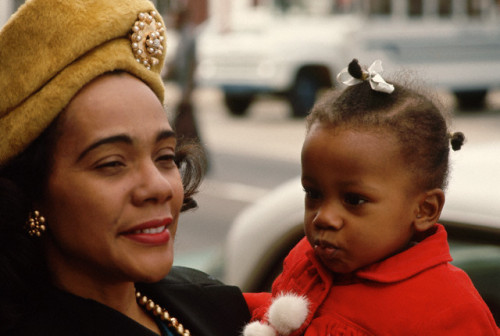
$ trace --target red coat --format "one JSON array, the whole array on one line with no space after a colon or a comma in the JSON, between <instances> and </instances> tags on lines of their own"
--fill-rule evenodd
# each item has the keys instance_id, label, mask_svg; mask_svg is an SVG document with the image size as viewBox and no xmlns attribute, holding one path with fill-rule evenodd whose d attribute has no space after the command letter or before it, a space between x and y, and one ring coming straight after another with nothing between
<instances>
[{"instance_id":1,"label":"red coat","mask_svg":"<svg viewBox=\"0 0 500 336\"><path fill-rule=\"evenodd\" d=\"M444 227L437 224L426 237L414 246L385 260L356 271L354 278L347 281L336 279L316 258L313 250L306 239L299 242L285 259L283 272L273 283L272 296L290 292L307 297L310 303L308 316L302 326L290 335L322 336L329 335L467 335L500 335L500 330L496 325L491 313L465 272L450 264L451 258ZM266 313L271 301L271 293L246 293L245 297L253 316L253 320L266 320Z\"/></svg>"}]
</instances>

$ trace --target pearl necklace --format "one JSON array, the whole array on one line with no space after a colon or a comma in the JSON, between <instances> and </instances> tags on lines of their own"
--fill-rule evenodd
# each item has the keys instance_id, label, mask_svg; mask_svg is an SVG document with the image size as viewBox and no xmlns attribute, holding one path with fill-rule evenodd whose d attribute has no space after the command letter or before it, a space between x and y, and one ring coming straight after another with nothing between
<instances>
[{"instance_id":1,"label":"pearl necklace","mask_svg":"<svg viewBox=\"0 0 500 336\"><path fill-rule=\"evenodd\" d=\"M152 313L155 317L159 317L163 321L167 322L168 326L175 328L178 334L182 336L191 336L190 331L183 326L175 317L170 316L167 310L154 303L153 301L144 295L143 296L140 292L136 292L136 298L139 305L144 307L147 311Z\"/></svg>"}]
</instances>

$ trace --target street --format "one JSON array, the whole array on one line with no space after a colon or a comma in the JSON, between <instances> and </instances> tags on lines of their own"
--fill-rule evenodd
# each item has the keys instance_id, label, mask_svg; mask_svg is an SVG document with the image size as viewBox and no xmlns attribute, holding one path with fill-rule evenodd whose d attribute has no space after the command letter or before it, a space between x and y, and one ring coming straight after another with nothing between
<instances>
[{"instance_id":1,"label":"street","mask_svg":"<svg viewBox=\"0 0 500 336\"><path fill-rule=\"evenodd\" d=\"M212 270L210 263L222 250L226 235L233 220L241 210L278 185L300 173L300 152L305 132L304 120L289 119L289 108L286 102L269 97L265 97L252 104L246 117L238 118L230 117L223 105L223 97L219 90L212 89L197 89L194 98L198 123L203 141L208 149L210 164L210 170L197 197L199 208L182 214L177 232L175 264L200 268L208 271ZM490 93L487 111L455 112L452 119L451 131L463 131L470 143L500 141L500 92ZM167 85L167 110L174 108L177 92L175 86ZM442 92L442 101L446 107L453 107L453 98L448 94ZM467 151L467 144L461 149Z\"/></svg>"}]
</instances>

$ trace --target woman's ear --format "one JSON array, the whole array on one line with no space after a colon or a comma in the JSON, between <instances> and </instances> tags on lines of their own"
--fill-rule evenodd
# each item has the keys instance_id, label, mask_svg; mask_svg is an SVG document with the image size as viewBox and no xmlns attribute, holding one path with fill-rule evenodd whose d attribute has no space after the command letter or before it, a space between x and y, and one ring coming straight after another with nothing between
<instances>
[{"instance_id":1,"label":"woman's ear","mask_svg":"<svg viewBox=\"0 0 500 336\"><path fill-rule=\"evenodd\" d=\"M445 202L445 196L443 190L439 188L436 188L429 191L425 192L419 204L418 211L414 223L415 229L419 232L425 231L434 225L438 221L443 207Z\"/></svg>"}]
</instances>

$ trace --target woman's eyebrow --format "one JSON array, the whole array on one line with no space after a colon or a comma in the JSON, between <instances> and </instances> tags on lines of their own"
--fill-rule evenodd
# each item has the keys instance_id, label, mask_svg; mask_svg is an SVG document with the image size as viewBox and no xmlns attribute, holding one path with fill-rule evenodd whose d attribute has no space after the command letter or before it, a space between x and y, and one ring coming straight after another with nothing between
<instances>
[{"instance_id":1,"label":"woman's eyebrow","mask_svg":"<svg viewBox=\"0 0 500 336\"><path fill-rule=\"evenodd\" d=\"M158 142L165 139L172 138L176 138L176 134L174 131L170 130L163 130L165 131L160 131L158 135L157 134L156 142Z\"/></svg>"},{"instance_id":2,"label":"woman's eyebrow","mask_svg":"<svg viewBox=\"0 0 500 336\"><path fill-rule=\"evenodd\" d=\"M81 152L77 160L77 162L84 158L89 152L98 147L105 144L118 143L133 144L133 141L131 137L125 134L116 135L100 139L90 145ZM176 136L175 132L171 130L166 130L158 133L156 138L156 142L166 139L171 138L175 138Z\"/></svg>"},{"instance_id":3,"label":"woman's eyebrow","mask_svg":"<svg viewBox=\"0 0 500 336\"><path fill-rule=\"evenodd\" d=\"M77 160L77 162L84 158L89 152L98 147L105 144L116 143L120 143L131 144L134 142L133 141L130 136L129 136L125 134L121 134L112 136L104 138L103 138L93 143L81 152Z\"/></svg>"}]
</instances>

